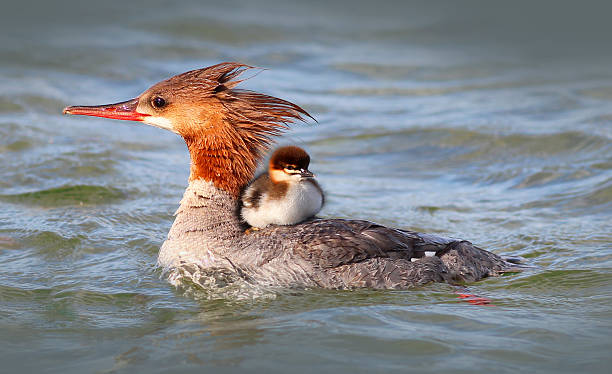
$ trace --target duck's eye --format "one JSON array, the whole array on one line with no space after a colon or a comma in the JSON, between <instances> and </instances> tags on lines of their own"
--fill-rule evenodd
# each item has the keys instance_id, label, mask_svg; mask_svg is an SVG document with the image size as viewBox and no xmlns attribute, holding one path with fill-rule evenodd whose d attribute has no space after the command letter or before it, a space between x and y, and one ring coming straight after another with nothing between
<instances>
[{"instance_id":1,"label":"duck's eye","mask_svg":"<svg viewBox=\"0 0 612 374\"><path fill-rule=\"evenodd\" d=\"M166 100L161 97L155 97L151 102L153 106L154 107L158 109L164 107L166 104Z\"/></svg>"}]
</instances>

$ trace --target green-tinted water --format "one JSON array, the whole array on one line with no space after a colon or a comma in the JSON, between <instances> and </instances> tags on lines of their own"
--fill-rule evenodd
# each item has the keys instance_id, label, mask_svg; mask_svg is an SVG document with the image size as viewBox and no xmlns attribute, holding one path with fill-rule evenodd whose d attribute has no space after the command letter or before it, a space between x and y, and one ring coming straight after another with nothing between
<instances>
[{"instance_id":1,"label":"green-tinted water","mask_svg":"<svg viewBox=\"0 0 612 374\"><path fill-rule=\"evenodd\" d=\"M288 372L607 372L612 362L612 77L607 6L554 2L499 4L478 1L437 3L273 2L129 2L109 1L87 4L65 1L3 5L0 26L0 355L1 372L98 373L126 372ZM459 300L453 286L437 284L411 291L335 291L311 290L251 293L228 289L222 300L192 286L174 290L153 267L187 180L189 159L182 139L158 129L110 120L61 116L64 105L108 103L131 98L155 82L182 71L233 60L268 68L244 86L294 101L316 116L320 124L297 127L282 141L302 144L312 155L312 167L329 195L322 216L364 218L395 226L463 238L499 254L527 257L534 270L468 285L470 292L491 299L494 306L474 306Z\"/></svg>"}]
</instances>

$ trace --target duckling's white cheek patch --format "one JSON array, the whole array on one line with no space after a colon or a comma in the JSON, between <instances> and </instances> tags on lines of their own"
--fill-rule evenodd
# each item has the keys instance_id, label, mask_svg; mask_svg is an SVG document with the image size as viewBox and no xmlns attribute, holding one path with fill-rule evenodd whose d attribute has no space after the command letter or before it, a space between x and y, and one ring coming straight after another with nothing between
<instances>
[{"instance_id":1,"label":"duckling's white cheek patch","mask_svg":"<svg viewBox=\"0 0 612 374\"><path fill-rule=\"evenodd\" d=\"M148 116L144 118L142 122L156 127L171 131L177 133L174 129L172 122L166 118L157 116Z\"/></svg>"}]
</instances>

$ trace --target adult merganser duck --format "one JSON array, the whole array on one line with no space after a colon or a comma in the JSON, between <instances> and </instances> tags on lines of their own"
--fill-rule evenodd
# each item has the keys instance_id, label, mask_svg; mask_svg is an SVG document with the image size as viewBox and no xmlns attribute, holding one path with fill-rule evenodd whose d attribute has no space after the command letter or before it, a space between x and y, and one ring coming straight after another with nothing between
<instances>
[{"instance_id":1,"label":"adult merganser duck","mask_svg":"<svg viewBox=\"0 0 612 374\"><path fill-rule=\"evenodd\" d=\"M261 229L271 224L280 225L293 225L312 217L320 211L324 202L324 195L322 189L314 178L314 174L308 170L310 159L308 153L298 146L285 146L276 150L270 158L268 172L262 174L253 181L246 187L241 196L241 216L252 228Z\"/></svg>"},{"instance_id":2,"label":"adult merganser duck","mask_svg":"<svg viewBox=\"0 0 612 374\"><path fill-rule=\"evenodd\" d=\"M292 226L271 226L247 235L236 212L240 192L252 178L258 162L274 136L279 135L291 123L311 116L299 106L281 99L251 91L236 89L238 75L252 67L238 63L221 63L207 68L186 72L156 84L134 99L114 104L95 106L71 106L64 109L64 113L137 121L171 131L184 138L192 160L189 182L167 239L159 251L158 262L171 282L178 285L184 277L194 279L205 274L226 274L230 277L263 286L343 288L407 288L435 281L448 282L470 282L511 270L513 266L497 255L478 248L468 242L387 227L363 220L329 219L312 220ZM424 252L433 252L434 256L426 256Z\"/></svg>"}]
</instances>

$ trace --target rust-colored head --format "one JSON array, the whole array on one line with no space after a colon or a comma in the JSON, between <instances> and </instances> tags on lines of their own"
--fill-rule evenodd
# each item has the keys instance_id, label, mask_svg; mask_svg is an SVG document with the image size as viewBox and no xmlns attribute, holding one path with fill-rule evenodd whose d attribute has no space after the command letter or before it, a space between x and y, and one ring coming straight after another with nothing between
<instances>
[{"instance_id":1,"label":"rust-colored head","mask_svg":"<svg viewBox=\"0 0 612 374\"><path fill-rule=\"evenodd\" d=\"M308 168L310 161L310 155L303 149L296 146L284 146L276 150L271 157L269 163L269 173L270 177L273 182L295 181L314 178L314 174L309 171Z\"/></svg>"},{"instance_id":2,"label":"rust-colored head","mask_svg":"<svg viewBox=\"0 0 612 374\"><path fill-rule=\"evenodd\" d=\"M184 73L155 84L136 98L128 101L115 104L95 106L71 106L64 109L64 114L75 114L138 121L175 132L183 137L189 149L191 160L190 180L201 179L213 181L217 187L223 189L237 197L241 189L252 177L262 153L268 149L273 137L281 134L290 124L307 116L312 118L305 110L290 102L260 93L234 88L242 81L236 79L241 73L253 67L243 64L230 62Z\"/></svg>"}]
</instances>

